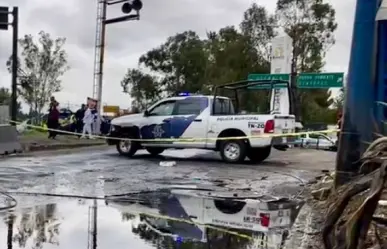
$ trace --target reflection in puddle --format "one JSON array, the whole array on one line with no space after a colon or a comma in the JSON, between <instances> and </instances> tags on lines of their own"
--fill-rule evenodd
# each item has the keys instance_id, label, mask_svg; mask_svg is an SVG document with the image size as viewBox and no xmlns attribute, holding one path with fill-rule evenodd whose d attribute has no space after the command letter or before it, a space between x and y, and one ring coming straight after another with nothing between
<instances>
[{"instance_id":1,"label":"reflection in puddle","mask_svg":"<svg viewBox=\"0 0 387 249\"><path fill-rule=\"evenodd\" d=\"M251 199L241 201L209 198L199 191L185 190L173 190L137 195L115 197L104 201L86 201L62 200L58 202L28 208L3 215L3 222L0 222L0 244L2 248L15 249L21 248L42 249L108 248L121 249L133 248L144 249L156 248L160 249L191 248L199 249L254 248L278 248L281 244L284 236L292 224L299 209L295 209L297 204L287 200L274 200L267 202Z\"/></svg>"}]
</instances>

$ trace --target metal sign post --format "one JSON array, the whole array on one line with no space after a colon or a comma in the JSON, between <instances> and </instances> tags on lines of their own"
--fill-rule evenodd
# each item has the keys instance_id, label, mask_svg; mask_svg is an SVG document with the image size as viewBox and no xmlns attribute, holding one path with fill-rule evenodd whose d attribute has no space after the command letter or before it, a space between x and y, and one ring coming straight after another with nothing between
<instances>
[{"instance_id":1,"label":"metal sign post","mask_svg":"<svg viewBox=\"0 0 387 249\"><path fill-rule=\"evenodd\" d=\"M95 132L100 133L101 120L102 110L102 98L103 76L104 54L105 47L106 25L111 24L127 21L138 20L140 19L140 10L142 9L143 5L141 0L98 0L97 7L97 22L96 29L95 52L94 70L93 93L93 98L98 99L96 110L98 111L98 115L97 120L95 124ZM122 4L122 12L127 15L110 19L107 19L107 7L111 5L115 5L118 4ZM133 9L137 14L129 14Z\"/></svg>"},{"instance_id":2,"label":"metal sign post","mask_svg":"<svg viewBox=\"0 0 387 249\"><path fill-rule=\"evenodd\" d=\"M17 80L18 58L18 7L13 7L12 13L9 11L9 7L0 7L0 30L8 30L8 26L10 25L13 27L12 50L12 76L11 95L11 119L16 121L17 117ZM9 23L9 14L13 15L13 19L12 23ZM11 124L16 125L16 122Z\"/></svg>"}]
</instances>

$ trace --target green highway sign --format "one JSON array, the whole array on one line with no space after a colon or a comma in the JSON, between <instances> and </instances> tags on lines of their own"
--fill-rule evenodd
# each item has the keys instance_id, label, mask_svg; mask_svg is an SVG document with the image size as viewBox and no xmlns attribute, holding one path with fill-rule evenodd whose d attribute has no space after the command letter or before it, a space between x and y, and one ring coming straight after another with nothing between
<instances>
[{"instance_id":1,"label":"green highway sign","mask_svg":"<svg viewBox=\"0 0 387 249\"><path fill-rule=\"evenodd\" d=\"M290 75L288 74L249 74L248 76L248 80L282 80L289 81L290 79Z\"/></svg>"},{"instance_id":2,"label":"green highway sign","mask_svg":"<svg viewBox=\"0 0 387 249\"><path fill-rule=\"evenodd\" d=\"M288 74L249 74L248 76L248 80L280 80L289 81L290 79L290 75ZM262 86L256 85L258 86L250 87L248 88L251 89L270 89L270 86L264 85L266 86ZM285 88L287 87L286 84L277 84L272 86L274 87L272 88Z\"/></svg>"},{"instance_id":3,"label":"green highway sign","mask_svg":"<svg viewBox=\"0 0 387 249\"><path fill-rule=\"evenodd\" d=\"M298 78L298 84L297 84L299 88L326 88L343 87L344 77L344 73L301 73Z\"/></svg>"},{"instance_id":4,"label":"green highway sign","mask_svg":"<svg viewBox=\"0 0 387 249\"><path fill-rule=\"evenodd\" d=\"M298 88L308 88L312 89L331 88L336 88L343 87L344 77L344 73L302 73L298 75L297 84ZM250 74L248 77L249 80L290 80L290 74ZM253 89L266 88L266 89L271 87L261 87L253 87ZM282 88L286 87L286 85L279 85L276 87Z\"/></svg>"}]
</instances>

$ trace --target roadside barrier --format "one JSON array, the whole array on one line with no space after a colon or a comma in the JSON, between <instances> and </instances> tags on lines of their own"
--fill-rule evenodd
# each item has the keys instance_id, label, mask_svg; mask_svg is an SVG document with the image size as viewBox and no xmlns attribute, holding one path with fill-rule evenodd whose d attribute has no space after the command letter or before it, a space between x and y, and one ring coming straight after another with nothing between
<instances>
[{"instance_id":1,"label":"roadside barrier","mask_svg":"<svg viewBox=\"0 0 387 249\"><path fill-rule=\"evenodd\" d=\"M1 124L0 127L0 155L4 155L21 152L22 151L22 147L18 139L18 135L17 133L16 126L14 126L6 124Z\"/></svg>"},{"instance_id":2,"label":"roadside barrier","mask_svg":"<svg viewBox=\"0 0 387 249\"><path fill-rule=\"evenodd\" d=\"M187 142L210 141L217 141L233 139L234 140L252 139L259 138L264 138L287 137L291 137L303 135L323 133L324 134L335 133L339 131L339 129L330 129L326 130L317 131L299 132L295 133L275 134L266 134L250 136L227 137L211 138L167 138L145 139L138 139L126 138L112 137L93 135L94 138L103 139L115 140L122 141L149 142ZM73 135L79 136L83 133L72 132L55 129L44 128L48 131L55 131L62 134ZM42 130L43 126L27 125L26 127ZM21 122L9 120L10 123L20 124Z\"/></svg>"}]
</instances>

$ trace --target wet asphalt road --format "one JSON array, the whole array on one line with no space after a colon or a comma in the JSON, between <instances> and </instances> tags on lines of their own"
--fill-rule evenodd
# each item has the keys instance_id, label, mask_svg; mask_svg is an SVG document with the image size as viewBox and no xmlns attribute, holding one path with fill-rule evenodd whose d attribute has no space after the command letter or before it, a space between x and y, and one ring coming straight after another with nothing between
<instances>
[{"instance_id":1,"label":"wet asphalt road","mask_svg":"<svg viewBox=\"0 0 387 249\"><path fill-rule=\"evenodd\" d=\"M274 151L267 161L259 165L244 164L232 165L222 163L217 153L197 150L166 151L161 157L150 157L145 151L131 159L121 157L112 149L97 149L87 149L40 153L21 157L11 157L0 160L0 185L2 190L100 196L167 187L172 185L195 186L210 188L216 188L216 193L221 196L237 195L267 195L279 197L300 197L306 182L321 174L322 169L332 169L335 156L333 152L291 150L284 152ZM6 221L12 216L5 212L0 212L0 247L5 248L19 249L23 248L58 249L88 248L90 231L90 207L93 203L89 200L72 199L41 196L23 196L13 195L19 203L13 213L14 220L10 226ZM132 215L114 207L108 207L104 201L98 201L98 225L97 240L98 248L174 249L179 247L165 237L154 234L148 230L133 230L135 220ZM202 243L193 247L192 243L184 248L212 248L217 249L232 248L241 249L248 245L252 245L250 241L230 240L226 236L211 232L216 238L208 241L209 246ZM170 167L160 167L160 161L175 161L177 165Z\"/></svg>"},{"instance_id":2,"label":"wet asphalt road","mask_svg":"<svg viewBox=\"0 0 387 249\"><path fill-rule=\"evenodd\" d=\"M258 165L249 164L233 165L223 163L217 153L199 150L172 150L164 152L161 157L152 157L145 152L139 152L137 156L131 159L119 156L113 148L97 150L93 149L77 151L52 152L37 156L18 157L3 159L0 163L0 181L2 189L56 193L100 196L112 194L118 194L147 189L155 189L177 184L206 186L213 185L239 190L249 189L257 194L272 194L285 197L296 195L302 188L302 182L306 182L321 174L321 169L332 169L336 153L331 152L293 149L285 152L273 150L271 157L263 163ZM172 167L160 167L160 161L175 161L176 165Z\"/></svg>"}]
</instances>

